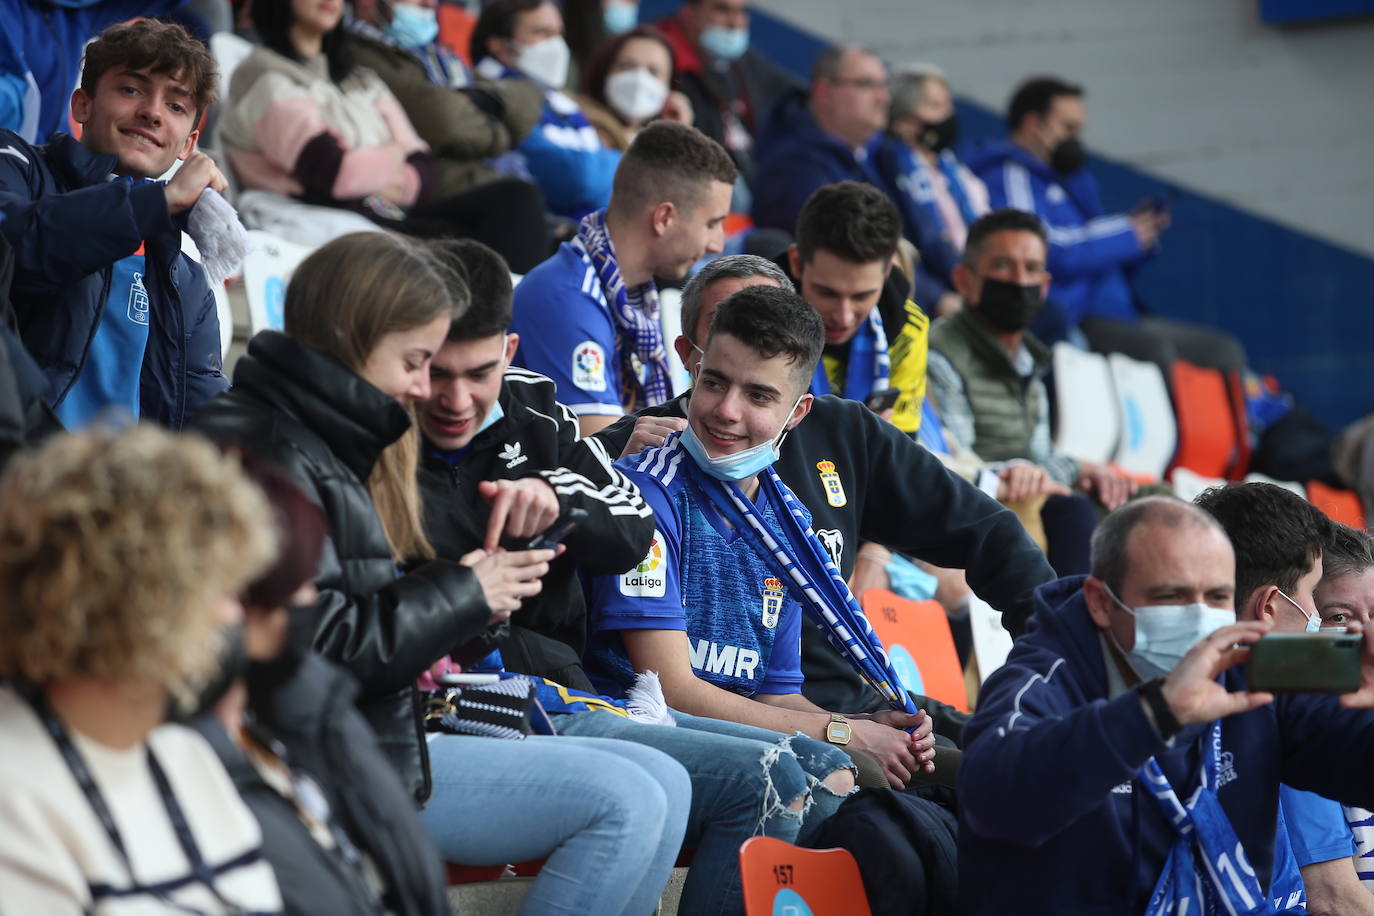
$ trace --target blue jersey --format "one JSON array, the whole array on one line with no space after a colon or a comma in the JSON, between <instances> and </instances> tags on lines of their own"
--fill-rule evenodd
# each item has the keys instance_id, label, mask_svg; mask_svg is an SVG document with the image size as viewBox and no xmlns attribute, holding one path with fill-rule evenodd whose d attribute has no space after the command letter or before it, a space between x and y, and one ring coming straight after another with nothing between
<instances>
[{"instance_id":1,"label":"blue jersey","mask_svg":"<svg viewBox=\"0 0 1374 916\"><path fill-rule=\"evenodd\" d=\"M1350 857L1355 850L1352 834L1341 804L1311 792L1300 791L1283 784L1280 788L1281 813L1286 825L1294 856L1299 867L1340 858Z\"/></svg>"},{"instance_id":2,"label":"blue jersey","mask_svg":"<svg viewBox=\"0 0 1374 916\"><path fill-rule=\"evenodd\" d=\"M68 429L75 430L87 425L107 408L123 408L135 419L139 416L140 375L149 334L150 302L143 280L145 272L145 256L139 252L114 263L106 302L84 366L67 395L55 409L58 417Z\"/></svg>"},{"instance_id":3,"label":"blue jersey","mask_svg":"<svg viewBox=\"0 0 1374 916\"><path fill-rule=\"evenodd\" d=\"M649 554L637 567L622 575L592 577L589 582L590 638L584 664L598 691L620 697L633 682L634 673L619 633L628 629L685 630L696 676L717 686L743 695L800 693L803 680L800 664L801 608L744 536L724 524L684 466L693 461L675 437L665 445L619 461L616 466L642 490L658 521ZM768 523L777 528L776 507L761 501L757 506Z\"/></svg>"},{"instance_id":4,"label":"blue jersey","mask_svg":"<svg viewBox=\"0 0 1374 916\"><path fill-rule=\"evenodd\" d=\"M622 381L622 364L615 325L596 271L580 247L564 243L552 257L531 270L515 288L510 330L521 337L514 364L552 379L556 383L558 400L578 416L623 416L626 412ZM647 379L643 372L634 379L641 386Z\"/></svg>"}]
</instances>

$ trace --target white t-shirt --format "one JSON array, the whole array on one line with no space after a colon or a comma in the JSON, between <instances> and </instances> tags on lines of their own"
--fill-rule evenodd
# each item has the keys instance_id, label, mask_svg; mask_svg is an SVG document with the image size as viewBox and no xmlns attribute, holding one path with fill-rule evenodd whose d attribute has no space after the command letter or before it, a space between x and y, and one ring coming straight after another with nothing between
<instances>
[{"instance_id":1,"label":"white t-shirt","mask_svg":"<svg viewBox=\"0 0 1374 916\"><path fill-rule=\"evenodd\" d=\"M139 887L160 886L162 897L134 887L126 866L48 732L27 702L12 690L0 689L0 850L0 914L100 914L106 916L182 912L167 902L208 914L224 913L226 907L205 886L195 881L148 766L143 746L118 751L73 732L71 737L111 811L127 851ZM260 849L262 834L209 745L197 733L177 725L162 725L147 738L182 810L203 860L215 869ZM282 903L273 872L266 861L250 854L246 863L225 870L214 879L219 894L246 912L281 913ZM94 900L92 886L114 889Z\"/></svg>"}]
</instances>

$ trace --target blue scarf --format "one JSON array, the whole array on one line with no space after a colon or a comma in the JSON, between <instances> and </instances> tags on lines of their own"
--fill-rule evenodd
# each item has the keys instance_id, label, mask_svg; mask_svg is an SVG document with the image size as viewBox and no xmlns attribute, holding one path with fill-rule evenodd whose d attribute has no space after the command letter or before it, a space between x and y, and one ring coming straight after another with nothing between
<instances>
[{"instance_id":1,"label":"blue scarf","mask_svg":"<svg viewBox=\"0 0 1374 916\"><path fill-rule=\"evenodd\" d=\"M896 142L890 145L895 152L898 176L896 184L910 205L923 213L928 224L947 228L946 221L937 203L929 166L924 159L904 143ZM937 164L967 227L974 223L979 215L974 209L965 187L958 160L951 150L944 150L937 156Z\"/></svg>"},{"instance_id":2,"label":"blue scarf","mask_svg":"<svg viewBox=\"0 0 1374 916\"><path fill-rule=\"evenodd\" d=\"M800 595L800 605L859 674L895 709L915 713L915 707L896 674L881 643L838 569L834 566L807 521L805 508L770 466L758 475L760 485L778 512L781 530L774 531L736 484L723 482L704 474L690 457L681 463L698 494L710 503L733 528L749 540L751 547L773 567L777 576L792 587L793 595Z\"/></svg>"},{"instance_id":3,"label":"blue scarf","mask_svg":"<svg viewBox=\"0 0 1374 916\"><path fill-rule=\"evenodd\" d=\"M850 340L845 368L845 382L842 396L848 399L864 401L874 392L889 388L890 358L885 330L876 306ZM818 397L834 393L829 378L823 359L818 362L809 392Z\"/></svg>"},{"instance_id":4,"label":"blue scarf","mask_svg":"<svg viewBox=\"0 0 1374 916\"><path fill-rule=\"evenodd\" d=\"M620 355L622 383L622 402L629 409L657 406L671 398L671 379L659 317L659 299L652 279L632 290L625 287L606 226L604 209L585 216L579 224L577 237L572 244L587 256L596 271L616 327L617 349ZM647 368L647 377L641 384L638 366Z\"/></svg>"},{"instance_id":5,"label":"blue scarf","mask_svg":"<svg viewBox=\"0 0 1374 916\"><path fill-rule=\"evenodd\" d=\"M1143 786L1149 789L1165 818L1179 832L1144 913L1148 916L1172 916L1179 913L1234 916L1275 913L1275 909L1261 889L1215 792L1221 757L1221 721L1213 726L1204 750L1199 787L1186 803L1182 802L1153 756L1136 775Z\"/></svg>"}]
</instances>

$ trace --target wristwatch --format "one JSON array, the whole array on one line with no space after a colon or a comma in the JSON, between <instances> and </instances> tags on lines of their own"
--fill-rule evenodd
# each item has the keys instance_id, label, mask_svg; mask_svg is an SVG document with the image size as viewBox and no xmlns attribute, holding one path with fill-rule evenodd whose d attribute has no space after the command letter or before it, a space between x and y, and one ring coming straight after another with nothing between
<instances>
[{"instance_id":1,"label":"wristwatch","mask_svg":"<svg viewBox=\"0 0 1374 916\"><path fill-rule=\"evenodd\" d=\"M852 730L848 720L843 715L831 713L829 722L826 727L826 741L835 745L844 746L850 743L852 735Z\"/></svg>"}]
</instances>

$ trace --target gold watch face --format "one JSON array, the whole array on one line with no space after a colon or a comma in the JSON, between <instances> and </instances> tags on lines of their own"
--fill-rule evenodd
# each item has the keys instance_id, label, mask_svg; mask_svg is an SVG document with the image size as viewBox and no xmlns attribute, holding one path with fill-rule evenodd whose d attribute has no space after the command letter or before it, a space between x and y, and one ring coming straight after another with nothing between
<instances>
[{"instance_id":1,"label":"gold watch face","mask_svg":"<svg viewBox=\"0 0 1374 916\"><path fill-rule=\"evenodd\" d=\"M831 721L827 727L827 740L831 743L841 745L849 743L851 736L851 730L850 725L846 722L839 722Z\"/></svg>"}]
</instances>

